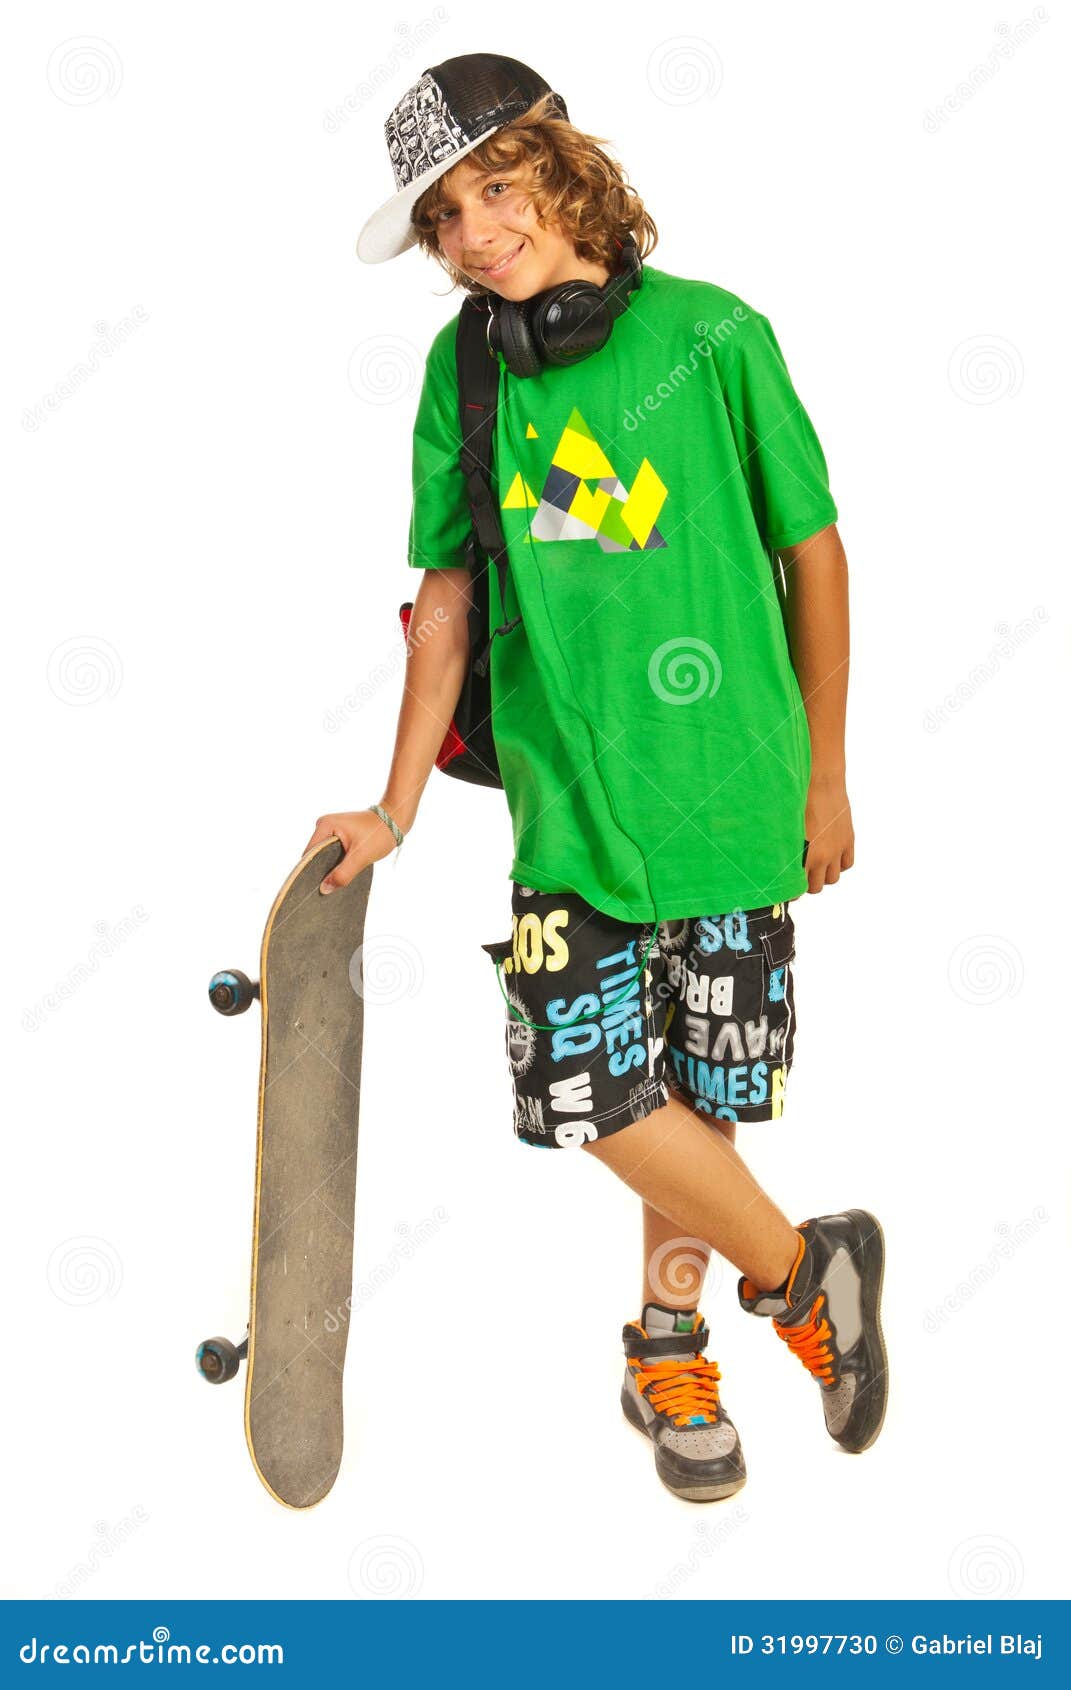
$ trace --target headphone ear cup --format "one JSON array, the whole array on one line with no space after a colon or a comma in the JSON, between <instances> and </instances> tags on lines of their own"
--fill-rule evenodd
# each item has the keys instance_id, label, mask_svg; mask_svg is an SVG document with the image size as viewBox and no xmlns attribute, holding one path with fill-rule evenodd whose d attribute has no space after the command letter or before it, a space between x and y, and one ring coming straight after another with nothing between
<instances>
[{"instance_id":1,"label":"headphone ear cup","mask_svg":"<svg viewBox=\"0 0 1071 1690\"><path fill-rule=\"evenodd\" d=\"M559 365L576 363L603 347L610 337L613 319L603 290L586 281L575 281L560 286L548 294L540 297L531 317L530 332L544 362Z\"/></svg>"},{"instance_id":2,"label":"headphone ear cup","mask_svg":"<svg viewBox=\"0 0 1071 1690\"><path fill-rule=\"evenodd\" d=\"M497 315L498 336L502 352L510 372L519 377L528 377L538 374L542 366L541 356L531 331L525 304L506 300L501 302Z\"/></svg>"}]
</instances>

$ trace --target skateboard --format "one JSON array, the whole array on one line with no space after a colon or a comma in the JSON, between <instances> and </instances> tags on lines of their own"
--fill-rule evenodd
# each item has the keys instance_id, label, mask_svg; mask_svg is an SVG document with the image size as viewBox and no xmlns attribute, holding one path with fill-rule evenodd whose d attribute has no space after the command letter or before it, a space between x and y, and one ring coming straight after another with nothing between
<instances>
[{"instance_id":1,"label":"skateboard","mask_svg":"<svg viewBox=\"0 0 1071 1690\"><path fill-rule=\"evenodd\" d=\"M257 983L236 969L221 971L209 983L210 1003L224 1016L240 1015L259 997L262 1014L249 1324L241 1344L216 1336L198 1346L196 1365L205 1380L220 1385L234 1378L245 1360L245 1434L254 1469L273 1497L293 1509L309 1508L327 1496L339 1471L343 1442L342 1387L352 1283L353 1238L364 1006L361 948L373 865L325 897L317 887L345 853L335 836L310 850L286 880L272 906L264 931Z\"/></svg>"}]
</instances>

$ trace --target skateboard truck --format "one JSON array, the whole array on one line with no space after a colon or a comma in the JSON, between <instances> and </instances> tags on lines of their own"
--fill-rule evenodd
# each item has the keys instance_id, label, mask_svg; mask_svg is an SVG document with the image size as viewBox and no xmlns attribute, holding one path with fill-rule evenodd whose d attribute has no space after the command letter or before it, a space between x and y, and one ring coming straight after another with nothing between
<instances>
[{"instance_id":1,"label":"skateboard truck","mask_svg":"<svg viewBox=\"0 0 1071 1690\"><path fill-rule=\"evenodd\" d=\"M251 981L241 970L222 970L213 975L209 983L208 991L211 1004L221 1015L230 1016L244 1013L260 994L260 983Z\"/></svg>"},{"instance_id":2,"label":"skateboard truck","mask_svg":"<svg viewBox=\"0 0 1071 1690\"><path fill-rule=\"evenodd\" d=\"M205 1340L198 1347L196 1354L196 1365L202 1377L209 1383L218 1384L227 1382L238 1374L240 1361L247 1359L248 1351L248 1333L238 1346L222 1336Z\"/></svg>"}]
</instances>

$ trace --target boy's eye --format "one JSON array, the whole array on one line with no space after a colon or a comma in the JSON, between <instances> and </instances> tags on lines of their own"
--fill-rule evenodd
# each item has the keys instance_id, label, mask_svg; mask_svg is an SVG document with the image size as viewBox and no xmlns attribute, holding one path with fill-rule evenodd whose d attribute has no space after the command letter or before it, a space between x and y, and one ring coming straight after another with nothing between
<instances>
[{"instance_id":1,"label":"boy's eye","mask_svg":"<svg viewBox=\"0 0 1071 1690\"><path fill-rule=\"evenodd\" d=\"M500 188L507 192L510 187L511 183L507 181L494 181L488 185L488 193L491 189ZM441 222L450 216L454 214L453 208L447 207L441 209L438 214L437 221ZM491 197L501 197L501 195L496 194Z\"/></svg>"}]
</instances>

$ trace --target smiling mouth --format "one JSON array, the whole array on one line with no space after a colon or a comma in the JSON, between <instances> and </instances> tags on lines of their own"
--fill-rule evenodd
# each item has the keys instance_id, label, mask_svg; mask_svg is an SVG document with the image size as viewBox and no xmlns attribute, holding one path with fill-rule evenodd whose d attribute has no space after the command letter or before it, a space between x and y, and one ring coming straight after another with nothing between
<instances>
[{"instance_id":1,"label":"smiling mouth","mask_svg":"<svg viewBox=\"0 0 1071 1690\"><path fill-rule=\"evenodd\" d=\"M513 250L505 254L492 265L479 267L482 273L493 276L501 274L521 251L524 244L522 240Z\"/></svg>"}]
</instances>

